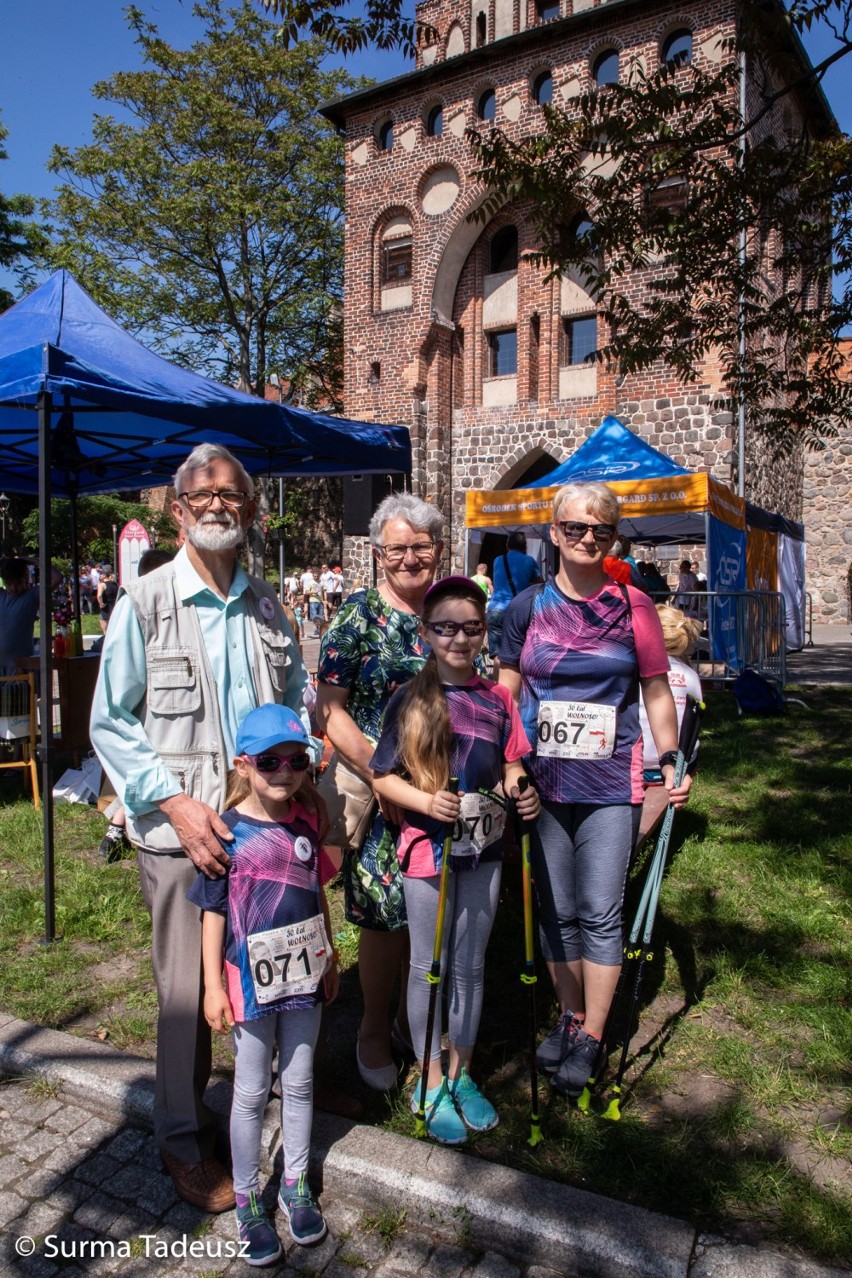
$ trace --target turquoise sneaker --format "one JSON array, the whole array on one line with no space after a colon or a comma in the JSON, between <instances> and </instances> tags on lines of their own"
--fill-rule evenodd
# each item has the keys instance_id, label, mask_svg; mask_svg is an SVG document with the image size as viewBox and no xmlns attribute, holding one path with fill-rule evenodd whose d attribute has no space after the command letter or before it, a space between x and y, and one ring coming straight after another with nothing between
<instances>
[{"instance_id":1,"label":"turquoise sneaker","mask_svg":"<svg viewBox=\"0 0 852 1278\"><path fill-rule=\"evenodd\" d=\"M281 1243L262 1205L257 1199L256 1195L253 1191L249 1196L249 1202L245 1207L236 1207L236 1217L239 1241L242 1245L240 1256L249 1266L262 1267L274 1263L282 1253Z\"/></svg>"},{"instance_id":2,"label":"turquoise sneaker","mask_svg":"<svg viewBox=\"0 0 852 1278\"><path fill-rule=\"evenodd\" d=\"M484 1132L492 1129L498 1125L499 1117L493 1105L484 1097L463 1067L458 1078L451 1084L450 1094L457 1110L467 1128L473 1132Z\"/></svg>"},{"instance_id":3,"label":"turquoise sneaker","mask_svg":"<svg viewBox=\"0 0 852 1278\"><path fill-rule=\"evenodd\" d=\"M289 1225L290 1234L296 1243L302 1246L310 1245L318 1242L324 1238L327 1232L327 1227L317 1203L307 1182L306 1176L303 1172L293 1186L287 1186L282 1179L278 1197L278 1204Z\"/></svg>"},{"instance_id":4,"label":"turquoise sneaker","mask_svg":"<svg viewBox=\"0 0 852 1278\"><path fill-rule=\"evenodd\" d=\"M467 1128L456 1110L445 1079L441 1084L427 1091L425 1106L427 1133L438 1142L447 1145L457 1145L467 1142ZM419 1085L411 1101L411 1110L416 1116L419 1106Z\"/></svg>"}]
</instances>

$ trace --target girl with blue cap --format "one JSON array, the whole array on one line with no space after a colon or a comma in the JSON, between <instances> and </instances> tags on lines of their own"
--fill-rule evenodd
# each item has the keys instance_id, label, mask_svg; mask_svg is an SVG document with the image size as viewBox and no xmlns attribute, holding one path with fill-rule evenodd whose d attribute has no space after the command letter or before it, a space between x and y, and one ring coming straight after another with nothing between
<instances>
[{"instance_id":1,"label":"girl with blue cap","mask_svg":"<svg viewBox=\"0 0 852 1278\"><path fill-rule=\"evenodd\" d=\"M260 1147L273 1050L277 1041L284 1142L284 1171L278 1201L295 1242L305 1245L320 1241L328 1230L306 1179L313 1107L313 1055L319 1031L322 1002L332 1002L338 991L337 955L330 942L330 921L319 873L320 849L315 815L299 801L298 791L310 764L309 739L299 718L284 705L266 704L247 714L238 731L234 766L222 819L234 837L226 847L231 861L225 874L212 880L200 873L188 897L203 909L202 942L205 1018L212 1029L224 1033L233 1028L235 1060L234 1091L230 1127L237 1222L243 1257L252 1266L272 1265L282 1253L281 1243L259 1199Z\"/></svg>"}]
</instances>

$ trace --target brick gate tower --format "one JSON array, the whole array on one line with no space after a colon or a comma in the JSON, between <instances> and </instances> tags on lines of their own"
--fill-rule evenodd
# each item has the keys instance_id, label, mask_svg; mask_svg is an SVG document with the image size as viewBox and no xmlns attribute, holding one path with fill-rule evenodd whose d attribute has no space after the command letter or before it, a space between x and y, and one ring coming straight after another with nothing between
<instances>
[{"instance_id":1,"label":"brick gate tower","mask_svg":"<svg viewBox=\"0 0 852 1278\"><path fill-rule=\"evenodd\" d=\"M436 42L419 47L413 72L359 92L324 109L346 137L345 341L345 409L353 417L405 424L411 429L414 461L412 487L445 512L453 567L463 564L465 490L507 487L538 477L572 454L609 413L679 462L731 481L736 458L733 417L713 407L720 381L711 362L699 382L685 385L662 363L638 375L618 376L583 359L605 340L602 321L580 278L545 281L547 272L524 257L537 247L527 210L509 203L485 223L469 219L486 194L475 178L465 128L490 120L516 139L533 133L545 102L564 105L591 88L675 57L711 65L722 60L722 42L734 32L738 9L733 0L710 4L676 0L422 0L417 16L437 33ZM801 518L801 458L771 467L750 447L747 496L794 518ZM566 210L566 222L581 230L584 210Z\"/></svg>"}]
</instances>

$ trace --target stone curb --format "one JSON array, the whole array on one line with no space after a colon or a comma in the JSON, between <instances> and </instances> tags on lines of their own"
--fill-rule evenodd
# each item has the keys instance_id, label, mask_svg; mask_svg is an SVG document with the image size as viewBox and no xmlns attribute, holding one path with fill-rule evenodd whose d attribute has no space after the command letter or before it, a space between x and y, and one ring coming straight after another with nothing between
<instances>
[{"instance_id":1,"label":"stone curb","mask_svg":"<svg viewBox=\"0 0 852 1278\"><path fill-rule=\"evenodd\" d=\"M505 1252L525 1264L538 1263L561 1272L613 1278L799 1278L842 1278L841 1271L760 1249L732 1245L725 1239L706 1236L696 1239L694 1229L685 1222L498 1165L465 1154L317 1112L314 1127L314 1156L322 1168L324 1189L349 1197L354 1183L367 1207L404 1206L410 1221L449 1235L468 1246ZM60 1082L68 1093L99 1110L151 1126L154 1090L154 1062L125 1055L108 1045L79 1038L0 1014L0 1075L39 1074ZM281 1138L272 1106L263 1133L268 1170L271 1166ZM207 1096L224 1122L230 1105L230 1089L222 1083Z\"/></svg>"}]
</instances>

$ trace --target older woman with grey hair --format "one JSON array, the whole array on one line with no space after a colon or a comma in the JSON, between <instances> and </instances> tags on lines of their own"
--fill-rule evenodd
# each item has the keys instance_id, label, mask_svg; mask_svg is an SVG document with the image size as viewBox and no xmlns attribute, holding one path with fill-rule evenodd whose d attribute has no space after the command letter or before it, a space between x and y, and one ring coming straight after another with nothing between
<instances>
[{"instance_id":1,"label":"older woman with grey hair","mask_svg":"<svg viewBox=\"0 0 852 1278\"><path fill-rule=\"evenodd\" d=\"M332 766L339 792L347 791L352 808L365 807L371 798L372 771L369 764L380 734L385 710L393 693L415 675L426 661L419 620L426 592L433 583L442 548L443 517L435 507L408 493L388 496L377 508L368 527L373 555L384 575L378 587L356 591L344 602L323 639L318 668L317 720L336 751ZM359 928L359 970L364 1006L356 1050L361 1079L376 1090L388 1090L397 1082L398 1070L393 1060L390 1009L398 978L407 961L408 939L403 890L397 858L395 833L384 822L398 815L386 802L367 823L365 836L350 820L342 837L346 918ZM394 1025L396 1042L404 1042L408 1035L404 1004L406 982L403 974L400 1005Z\"/></svg>"}]
</instances>

